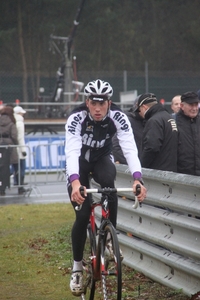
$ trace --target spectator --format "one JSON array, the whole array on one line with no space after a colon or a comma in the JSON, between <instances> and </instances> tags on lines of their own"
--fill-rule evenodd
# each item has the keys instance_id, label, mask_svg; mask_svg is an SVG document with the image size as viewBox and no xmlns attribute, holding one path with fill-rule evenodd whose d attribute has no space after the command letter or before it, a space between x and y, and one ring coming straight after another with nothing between
<instances>
[{"instance_id":1,"label":"spectator","mask_svg":"<svg viewBox=\"0 0 200 300\"><path fill-rule=\"evenodd\" d=\"M21 106L17 106L15 107L14 108L14 115L16 122L17 131L18 135L18 143L20 147L18 147L18 153L20 165L19 166L19 171L16 175L15 173L15 182L19 184L19 185L24 185L24 181L26 164L26 154L27 156L26 150L24 136L25 132L24 121L24 117L23 117L26 112ZM25 190L23 186L20 186L18 189L18 194L22 194L27 191Z\"/></svg>"},{"instance_id":2,"label":"spectator","mask_svg":"<svg viewBox=\"0 0 200 300\"><path fill-rule=\"evenodd\" d=\"M136 112L139 112L140 116L146 120L146 121L143 133L142 144L142 152L140 158L142 167L166 171L177 171L177 158L178 136L177 126L175 120L171 116L165 109L162 104L158 103L157 99L155 95L151 93L143 94L138 96L137 107Z\"/></svg>"},{"instance_id":3,"label":"spectator","mask_svg":"<svg viewBox=\"0 0 200 300\"><path fill-rule=\"evenodd\" d=\"M0 114L1 112L0 119L0 135L1 145L17 145L18 143L17 134L17 130L13 113L13 108L8 106L6 106L1 109ZM5 148L7 147L3 148L0 148L1 153L0 176L0 181L2 182L0 188L0 195L3 196L5 195L5 191L6 187L10 187L10 164L13 164L13 166L16 173L18 169L18 157L17 150L15 147Z\"/></svg>"},{"instance_id":4,"label":"spectator","mask_svg":"<svg viewBox=\"0 0 200 300\"><path fill-rule=\"evenodd\" d=\"M178 173L182 173L187 174L200 176L200 118L199 111L198 107L199 101L198 95L194 92L185 92L181 97L181 106L180 110L177 114L176 120L179 133L178 154Z\"/></svg>"},{"instance_id":5,"label":"spectator","mask_svg":"<svg viewBox=\"0 0 200 300\"><path fill-rule=\"evenodd\" d=\"M176 119L176 115L180 109L181 99L181 95L177 95L173 97L171 103L171 108L173 112L172 115L173 118Z\"/></svg>"},{"instance_id":6,"label":"spectator","mask_svg":"<svg viewBox=\"0 0 200 300\"><path fill-rule=\"evenodd\" d=\"M126 115L128 116L129 121L130 121L134 136L137 148L138 148L138 155L140 159L141 148L142 144L142 137L145 120L138 114L140 113L133 111L136 109L137 99L137 98L133 101L133 105L132 108L128 111ZM115 162L122 164L127 164L127 163L122 151L117 137L116 134L115 134L112 140L113 146L113 154Z\"/></svg>"}]
</instances>

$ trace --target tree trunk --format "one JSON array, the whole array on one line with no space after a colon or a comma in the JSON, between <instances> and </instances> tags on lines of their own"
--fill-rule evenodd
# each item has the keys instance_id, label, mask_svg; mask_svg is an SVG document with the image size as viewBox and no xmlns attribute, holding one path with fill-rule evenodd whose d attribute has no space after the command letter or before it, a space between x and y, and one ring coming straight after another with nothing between
<instances>
[{"instance_id":1,"label":"tree trunk","mask_svg":"<svg viewBox=\"0 0 200 300\"><path fill-rule=\"evenodd\" d=\"M28 102L28 98L27 83L28 76L27 69L27 65L25 52L24 45L23 31L22 26L22 20L21 5L20 0L18 0L18 30L19 42L21 54L22 61L22 65L23 75L22 73L23 79L23 87L22 85L23 91L23 102Z\"/></svg>"}]
</instances>

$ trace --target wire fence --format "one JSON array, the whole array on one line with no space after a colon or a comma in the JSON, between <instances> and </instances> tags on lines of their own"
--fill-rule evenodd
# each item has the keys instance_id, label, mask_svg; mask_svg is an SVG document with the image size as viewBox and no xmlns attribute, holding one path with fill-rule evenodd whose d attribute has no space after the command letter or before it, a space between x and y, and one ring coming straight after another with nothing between
<instances>
[{"instance_id":1,"label":"wire fence","mask_svg":"<svg viewBox=\"0 0 200 300\"><path fill-rule=\"evenodd\" d=\"M29 196L33 192L37 195L41 196L41 193L39 187L41 184L50 185L54 184L56 185L58 181L63 183L65 186L65 163L64 146L64 142L55 138L49 144L46 139L46 141L37 139L37 141L32 140L28 140L26 144L26 151L27 155L25 159L26 163L25 175L26 185L20 181L21 176L20 161L18 156L18 168L17 173L12 169L12 165L9 160L11 159L5 160L6 152L10 157L12 149L21 147L18 145L0 145L0 191L3 190L15 188L25 187L24 196ZM20 179L16 182L16 175ZM41 182L41 180L41 173L43 178Z\"/></svg>"},{"instance_id":2,"label":"wire fence","mask_svg":"<svg viewBox=\"0 0 200 300\"><path fill-rule=\"evenodd\" d=\"M138 94L149 92L155 93L158 99L164 99L167 106L175 95L183 93L187 91L198 91L200 88L200 72L168 72L170 71L162 72L146 72L144 69L144 72L130 71L101 72L93 71L83 71L79 72L79 80L85 84L89 81L99 78L108 82L112 85L114 90L113 101L116 102L120 102L120 93L128 91L136 90ZM9 72L0 72L0 99L5 103L14 103L16 99L20 99L21 103L26 102L23 98L23 93L22 74L16 74ZM28 102L51 102L54 91L55 93L56 78L49 75L44 75L40 77L40 88L38 92L35 89L37 79L36 76L29 74L27 83L28 97ZM77 101L82 101L82 96L77 98L75 89L69 96L69 102L76 98Z\"/></svg>"}]
</instances>

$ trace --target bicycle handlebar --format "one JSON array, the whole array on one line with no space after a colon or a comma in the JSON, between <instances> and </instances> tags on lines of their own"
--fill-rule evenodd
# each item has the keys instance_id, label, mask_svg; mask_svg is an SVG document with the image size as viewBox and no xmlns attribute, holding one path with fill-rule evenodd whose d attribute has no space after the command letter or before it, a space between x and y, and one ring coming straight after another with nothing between
<instances>
[{"instance_id":1,"label":"bicycle handlebar","mask_svg":"<svg viewBox=\"0 0 200 300\"><path fill-rule=\"evenodd\" d=\"M106 187L104 188L90 189L86 189L86 192L89 193L106 193L121 192L130 192L134 190L131 188L112 188Z\"/></svg>"},{"instance_id":2,"label":"bicycle handlebar","mask_svg":"<svg viewBox=\"0 0 200 300\"><path fill-rule=\"evenodd\" d=\"M122 192L131 192L134 190L131 188L114 188L107 187L103 188L91 189L86 189L86 193L105 193ZM139 195L141 191L141 187L140 184L137 184L136 187L135 204L131 206L135 209L138 207L139 203L137 196ZM74 209L78 211L81 210L82 205L77 205ZM80 189L80 193L83 194L84 189L81 185ZM141 202L140 204L140 208L142 206Z\"/></svg>"}]
</instances>

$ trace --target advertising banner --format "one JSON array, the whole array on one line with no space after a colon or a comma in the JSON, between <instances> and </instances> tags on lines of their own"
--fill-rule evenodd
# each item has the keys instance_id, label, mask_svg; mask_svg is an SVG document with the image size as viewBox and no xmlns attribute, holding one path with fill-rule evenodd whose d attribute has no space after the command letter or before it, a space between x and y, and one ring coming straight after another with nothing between
<instances>
[{"instance_id":1,"label":"advertising banner","mask_svg":"<svg viewBox=\"0 0 200 300\"><path fill-rule=\"evenodd\" d=\"M26 165L26 169L29 170L45 171L46 170L51 171L60 169L65 168L65 159L64 146L65 136L63 132L63 135L43 135L45 136L37 135L25 136L25 141L27 149Z\"/></svg>"}]
</instances>

